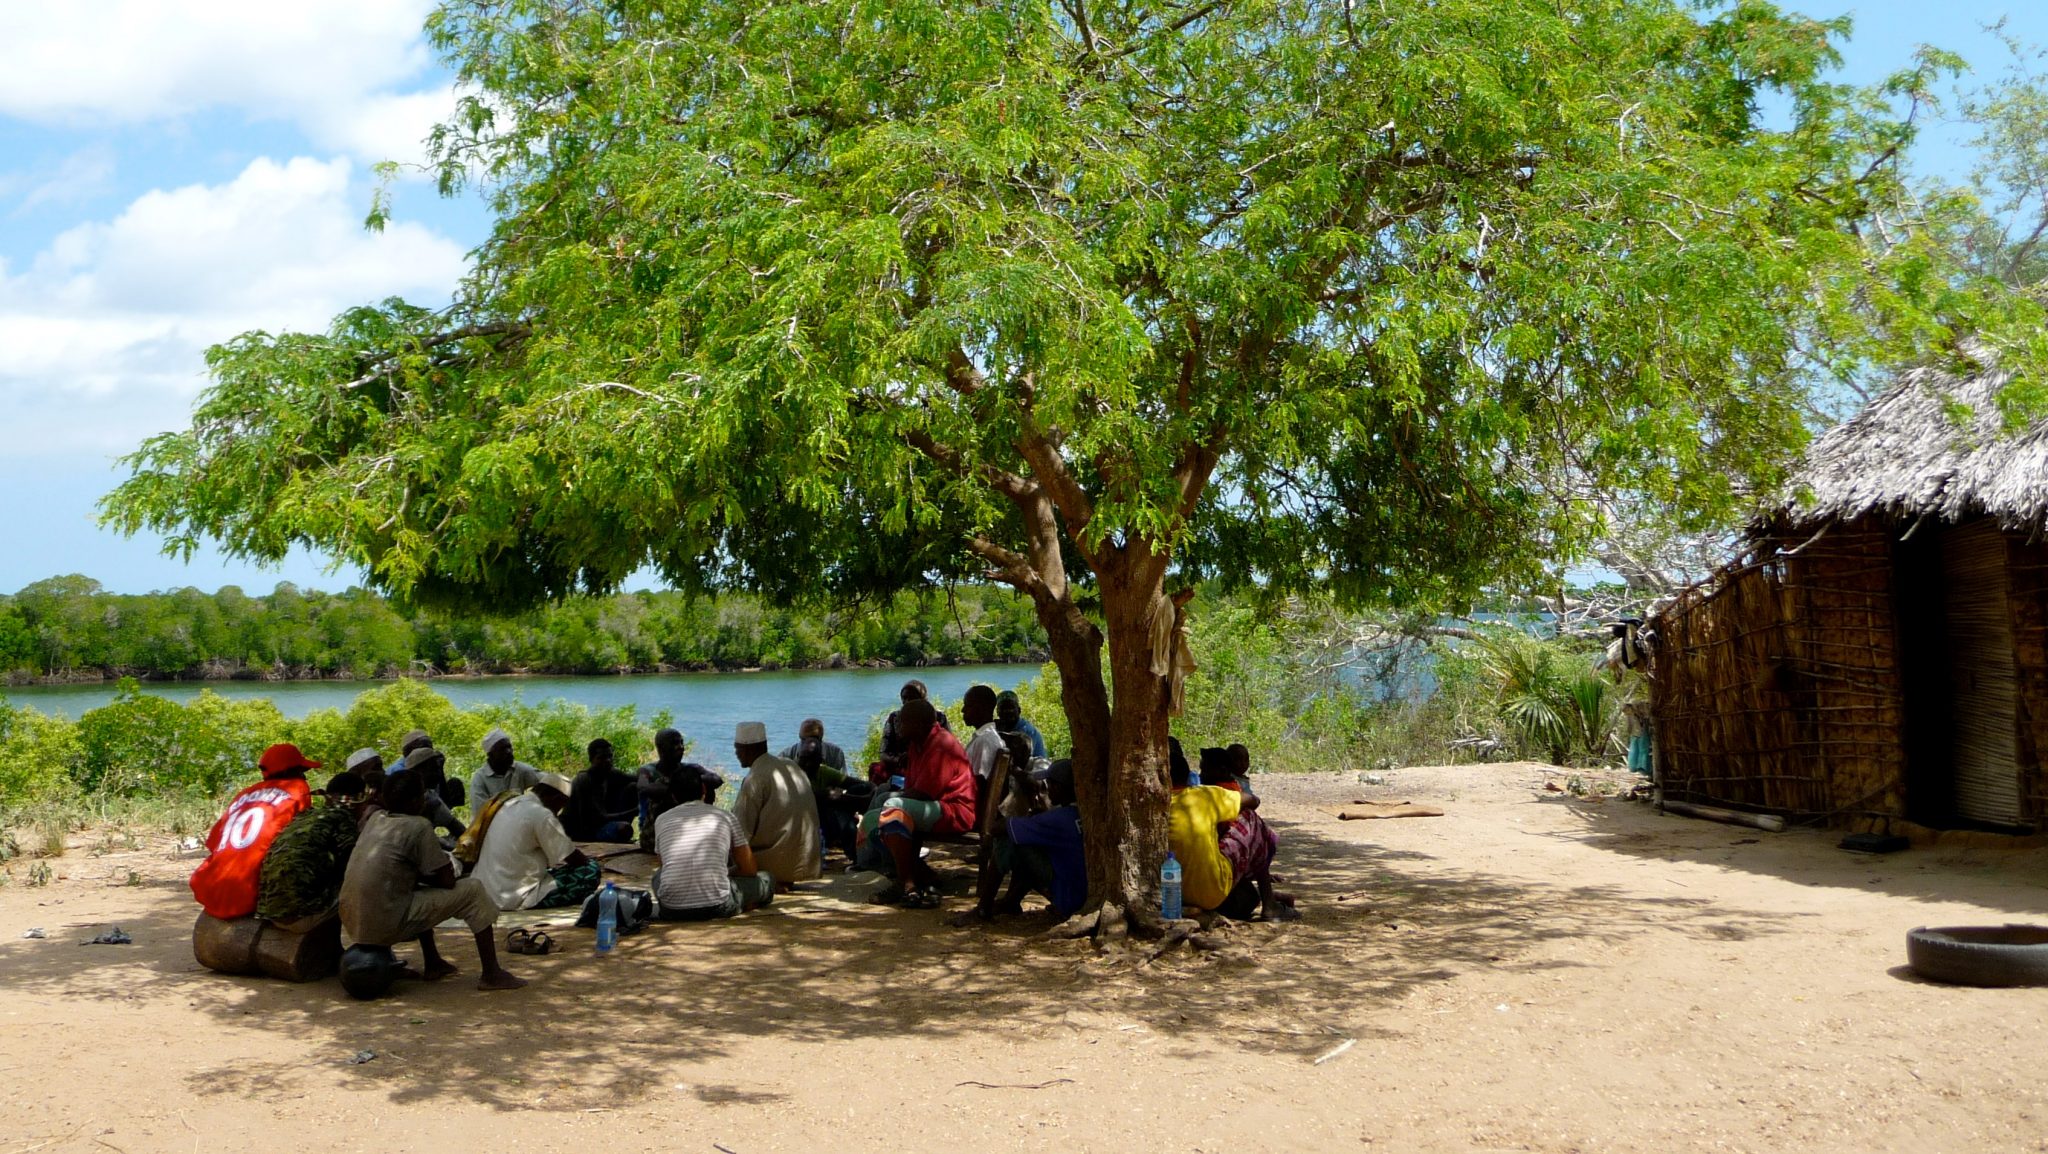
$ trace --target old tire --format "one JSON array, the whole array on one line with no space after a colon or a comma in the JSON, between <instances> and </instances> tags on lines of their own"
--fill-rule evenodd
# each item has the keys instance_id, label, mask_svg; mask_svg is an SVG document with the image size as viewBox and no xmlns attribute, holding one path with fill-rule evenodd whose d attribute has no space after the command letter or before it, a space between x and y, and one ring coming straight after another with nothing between
<instances>
[{"instance_id":1,"label":"old tire","mask_svg":"<svg viewBox=\"0 0 2048 1154\"><path fill-rule=\"evenodd\" d=\"M1984 987L2006 987L2048 985L2048 927L2011 924L2003 926L1917 928L1909 932L1907 942L1909 966L1920 976L1937 982Z\"/></svg>"}]
</instances>

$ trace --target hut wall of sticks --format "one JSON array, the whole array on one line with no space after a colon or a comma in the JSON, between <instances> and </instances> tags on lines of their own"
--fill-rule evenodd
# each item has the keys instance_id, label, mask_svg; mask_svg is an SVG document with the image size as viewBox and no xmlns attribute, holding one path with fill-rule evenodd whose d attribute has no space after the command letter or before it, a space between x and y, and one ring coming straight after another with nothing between
<instances>
[{"instance_id":1,"label":"hut wall of sticks","mask_svg":"<svg viewBox=\"0 0 2048 1154\"><path fill-rule=\"evenodd\" d=\"M1962 827L2016 833L2048 828L2048 467L2048 422L2009 431L2000 408L2006 378L1998 372L1961 376L1930 369L1911 372L1861 414L1817 441L1780 506L1751 526L1740 555L1707 580L1668 599L1651 614L1650 691L1658 786L1666 797L1782 814L1790 818L1875 833Z\"/></svg>"}]
</instances>

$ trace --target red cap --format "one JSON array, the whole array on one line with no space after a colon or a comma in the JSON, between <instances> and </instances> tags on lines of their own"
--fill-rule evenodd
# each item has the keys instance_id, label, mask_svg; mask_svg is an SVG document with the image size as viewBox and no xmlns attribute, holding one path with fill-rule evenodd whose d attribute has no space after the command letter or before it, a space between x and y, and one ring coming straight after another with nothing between
<instances>
[{"instance_id":1,"label":"red cap","mask_svg":"<svg viewBox=\"0 0 2048 1154\"><path fill-rule=\"evenodd\" d=\"M281 743L269 746L258 760L264 779L274 778L295 769L316 769L321 767L321 762L306 758L295 744Z\"/></svg>"}]
</instances>

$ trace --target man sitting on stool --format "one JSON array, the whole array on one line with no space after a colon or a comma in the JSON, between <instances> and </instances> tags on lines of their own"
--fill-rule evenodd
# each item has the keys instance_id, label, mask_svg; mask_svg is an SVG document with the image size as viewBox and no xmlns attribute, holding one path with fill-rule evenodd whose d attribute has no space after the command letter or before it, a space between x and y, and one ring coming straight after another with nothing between
<instances>
[{"instance_id":1,"label":"man sitting on stool","mask_svg":"<svg viewBox=\"0 0 2048 1154\"><path fill-rule=\"evenodd\" d=\"M461 918L474 933L482 971L477 987L486 990L514 990L527 984L500 966L491 930L500 912L477 879L455 877L452 862L421 813L425 791L420 776L407 770L388 776L382 794L383 806L366 817L348 863L338 902L344 931L355 944L387 947L412 938L421 944L426 980L442 979L458 972L438 953L432 928L448 918Z\"/></svg>"}]
</instances>

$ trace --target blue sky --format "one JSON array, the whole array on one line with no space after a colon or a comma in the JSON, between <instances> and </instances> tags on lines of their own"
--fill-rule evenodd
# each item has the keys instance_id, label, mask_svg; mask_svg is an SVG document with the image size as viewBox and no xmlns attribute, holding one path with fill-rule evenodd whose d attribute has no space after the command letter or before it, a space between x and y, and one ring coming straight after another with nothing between
<instances>
[{"instance_id":1,"label":"blue sky","mask_svg":"<svg viewBox=\"0 0 2048 1154\"><path fill-rule=\"evenodd\" d=\"M454 102L452 86L418 33L430 0L202 0L177 5L154 0L20 0L0 7L0 543L0 592L58 573L82 572L119 591L232 584L265 591L279 580L337 589L356 579L305 556L269 570L206 553L187 564L162 556L154 538L124 539L93 525L93 503L123 476L114 460L149 435L182 426L203 381L203 348L248 329L321 328L342 307L395 294L426 305L447 300L490 222L474 199L443 201L416 175L396 185L397 221L380 235L361 230L378 160L419 161L423 135ZM1815 15L1853 15L1858 31L1845 48L1845 78L1868 83L1904 65L1922 42L1954 49L1988 72L2003 64L2005 51L1981 29L2002 17L2022 40L2048 44L2048 3L2035 0L1855 0L1834 6L1791 4ZM1924 170L1962 179L1971 163L1959 129L1937 124L1916 159Z\"/></svg>"}]
</instances>

